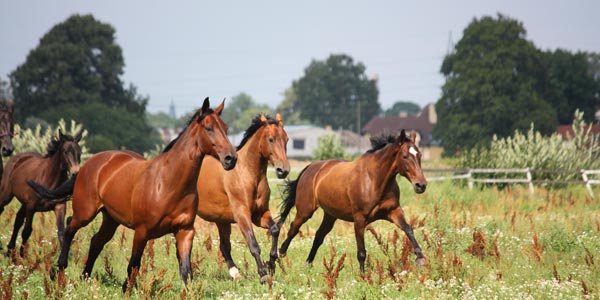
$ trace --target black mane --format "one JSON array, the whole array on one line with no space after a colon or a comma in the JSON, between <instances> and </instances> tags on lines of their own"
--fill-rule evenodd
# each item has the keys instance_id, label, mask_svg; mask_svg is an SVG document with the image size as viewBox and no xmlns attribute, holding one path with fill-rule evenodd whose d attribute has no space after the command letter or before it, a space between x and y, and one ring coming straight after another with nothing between
<instances>
[{"instance_id":1,"label":"black mane","mask_svg":"<svg viewBox=\"0 0 600 300\"><path fill-rule=\"evenodd\" d=\"M195 112L187 123L186 127L180 132L178 136L174 139L166 146L162 152L162 153L166 153L167 152L174 146L181 137L187 130L194 119L198 116L198 122L199 122L207 115L214 112L213 109L209 108L204 114L200 115L201 111L201 109Z\"/></svg>"},{"instance_id":2,"label":"black mane","mask_svg":"<svg viewBox=\"0 0 600 300\"><path fill-rule=\"evenodd\" d=\"M375 136L370 138L372 148L366 151L366 153L372 153L383 148L387 145L395 142L396 141L396 137L392 134L381 134L383 135Z\"/></svg>"},{"instance_id":3,"label":"black mane","mask_svg":"<svg viewBox=\"0 0 600 300\"><path fill-rule=\"evenodd\" d=\"M60 150L60 147L62 143L60 139L61 138L52 137L51 141L48 143L47 148L47 152L45 156L43 157L50 157ZM68 141L75 142L75 138L70 135L65 134L63 135L64 141Z\"/></svg>"},{"instance_id":4,"label":"black mane","mask_svg":"<svg viewBox=\"0 0 600 300\"><path fill-rule=\"evenodd\" d=\"M260 127L262 127L263 123L261 120L261 115L257 115L259 116L254 117L252 121L252 123L245 132L243 136L243 138L239 145L238 145L236 150L239 151L247 142ZM276 124L279 122L266 114L265 116L267 120L266 123L269 124Z\"/></svg>"}]
</instances>

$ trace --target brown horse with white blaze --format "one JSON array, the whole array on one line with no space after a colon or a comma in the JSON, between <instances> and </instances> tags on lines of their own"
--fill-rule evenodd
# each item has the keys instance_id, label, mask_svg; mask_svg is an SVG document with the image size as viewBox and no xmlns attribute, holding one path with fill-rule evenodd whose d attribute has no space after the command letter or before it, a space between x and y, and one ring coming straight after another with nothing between
<instances>
[{"instance_id":1,"label":"brown horse with white blaze","mask_svg":"<svg viewBox=\"0 0 600 300\"><path fill-rule=\"evenodd\" d=\"M267 168L270 163L275 169L277 177L281 179L286 177L290 169L290 165L287 157L286 146L288 140L281 117L278 113L275 119L261 114L253 120L251 125L246 131L240 144L237 148L238 158L237 168L227 172L215 167L218 163L215 159L208 157L204 160L197 183L199 200L198 205L198 216L217 225L220 238L220 250L228 266L230 275L235 279L239 276L239 270L232 259L230 238L231 230L231 223L237 223L250 249L251 254L255 258L261 282L268 280L267 271L260 257L260 250L252 228L252 224L269 230L272 236L272 245L268 266L273 272L277 256L277 248L279 232L279 226L273 221L269 208L270 190L267 178Z\"/></svg>"},{"instance_id":2,"label":"brown horse with white blaze","mask_svg":"<svg viewBox=\"0 0 600 300\"><path fill-rule=\"evenodd\" d=\"M194 233L194 222L198 205L196 184L204 156L208 155L218 159L220 165L213 166L229 170L235 167L238 155L226 135L227 125L219 118L224 106L224 102L213 111L209 106L209 101L207 97L201 108L192 117L187 126L177 138L169 144L161 154L147 161L139 154L129 151L106 151L94 155L83 165L75 180L72 199L73 215L66 229L65 241L60 254L58 265L59 271L67 267L69 248L76 232L91 222L100 211L103 215L103 220L99 230L92 238L83 276L90 276L96 259L106 243L111 239L120 224L134 230L132 254L127 269L129 281L134 282L136 271L140 265L143 252L148 241L170 233L174 234L181 277L186 284L192 275L190 258ZM127 287L127 279L122 290Z\"/></svg>"},{"instance_id":3,"label":"brown horse with white blaze","mask_svg":"<svg viewBox=\"0 0 600 300\"><path fill-rule=\"evenodd\" d=\"M400 195L396 177L398 173L412 182L415 193L424 193L427 183L421 169L421 152L415 144L416 135L413 131L409 139L403 130L398 137L389 136L372 139L373 148L354 161L330 160L315 162L303 169L298 178L287 183L286 196L282 205L281 217L278 223L282 225L294 204L297 212L286 239L280 249L280 255L285 255L291 241L299 231L300 226L306 222L320 206L324 212L323 220L316 233L313 245L307 259L307 264L311 265L318 249L325 237L331 230L336 220L340 219L354 223L358 259L361 272L364 272L364 264L366 257L364 238L365 227L374 220L384 219L394 223L402 229L411 241L419 265L425 265L425 258L415 238L411 227L406 221L399 200Z\"/></svg>"},{"instance_id":4,"label":"brown horse with white blaze","mask_svg":"<svg viewBox=\"0 0 600 300\"><path fill-rule=\"evenodd\" d=\"M21 202L21 206L16 215L14 227L10 241L7 246L9 253L15 248L18 232L25 221L25 226L22 232L22 244L19 255L24 256L24 247L32 232L32 221L35 213L53 210L55 214L59 241L62 245L64 230L64 219L66 208L65 203L58 203L51 201L47 201L41 197L26 183L29 179L43 184L49 187L54 188L66 181L69 175L79 172L81 149L78 143L83 135L81 130L75 136L65 135L59 130L58 137L52 138L47 147L47 153L43 156L38 153L32 152L20 153L10 158L6 165L6 169L2 176L0 187L0 215L8 203L15 197Z\"/></svg>"}]
</instances>

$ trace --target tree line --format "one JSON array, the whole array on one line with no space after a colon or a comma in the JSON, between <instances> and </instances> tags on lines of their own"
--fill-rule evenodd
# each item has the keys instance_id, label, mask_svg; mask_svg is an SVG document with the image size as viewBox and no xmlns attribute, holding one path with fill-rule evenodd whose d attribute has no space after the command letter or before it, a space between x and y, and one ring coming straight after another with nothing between
<instances>
[{"instance_id":1,"label":"tree line","mask_svg":"<svg viewBox=\"0 0 600 300\"><path fill-rule=\"evenodd\" d=\"M581 52L573 53L565 49L541 50L526 38L526 30L521 22L499 14L475 19L467 27L452 51L444 58L440 71L446 78L440 99L435 104L439 120L432 133L449 154L454 154L466 149L489 144L493 135L508 137L516 130L525 131L533 123L544 135L554 132L558 124L570 124L576 108L583 112L587 122L593 120L594 113L600 106L600 54ZM40 39L39 45L28 54L26 61L9 75L10 85L0 79L0 97L7 98L10 90L15 100L15 120L26 127L54 123L61 118L72 118L82 123L89 132L88 145L92 152L122 148L143 152L160 143L159 135L152 127L177 127L186 124L189 115L174 120L164 113L150 114L145 110L149 99L139 93L134 85L125 85L121 78L125 64L120 46L115 42L115 30L111 25L98 21L91 15L74 15L55 26ZM284 91L282 102L274 109L259 103L248 94L241 93L228 100L222 117L230 127L230 133L237 133L246 129L252 117L262 112L268 114L281 113L287 124L310 124L357 131L373 117L379 115L398 115L401 111L416 115L421 108L411 101L399 101L386 111L382 110L378 98L377 79L366 76L364 64L345 54L332 54L324 60L312 60L299 78Z\"/></svg>"}]
</instances>

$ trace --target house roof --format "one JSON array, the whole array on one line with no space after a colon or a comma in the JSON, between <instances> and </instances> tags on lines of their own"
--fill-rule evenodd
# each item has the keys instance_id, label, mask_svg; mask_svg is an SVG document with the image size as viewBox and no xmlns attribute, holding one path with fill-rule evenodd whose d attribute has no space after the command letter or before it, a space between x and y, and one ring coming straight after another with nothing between
<instances>
[{"instance_id":1,"label":"house roof","mask_svg":"<svg viewBox=\"0 0 600 300\"><path fill-rule=\"evenodd\" d=\"M436 121L436 117L433 104L427 104L418 115L394 116L383 117L377 116L371 119L363 128L362 132L374 136L382 134L398 132L403 129L408 130L416 130L421 136L421 143L425 145L429 144L431 140L431 132Z\"/></svg>"},{"instance_id":2,"label":"house roof","mask_svg":"<svg viewBox=\"0 0 600 300\"><path fill-rule=\"evenodd\" d=\"M559 125L557 131L563 138L563 139L567 139L574 136L574 132L573 127L572 125ZM591 125L592 126L591 130L591 134L596 137L600 135L600 125ZM590 125L586 125L585 124L584 129L586 131L588 130Z\"/></svg>"}]
</instances>

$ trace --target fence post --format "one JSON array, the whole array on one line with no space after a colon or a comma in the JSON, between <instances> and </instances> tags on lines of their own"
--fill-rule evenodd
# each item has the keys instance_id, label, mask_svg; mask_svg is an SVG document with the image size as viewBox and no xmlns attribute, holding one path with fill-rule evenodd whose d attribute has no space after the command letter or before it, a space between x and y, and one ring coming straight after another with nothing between
<instances>
[{"instance_id":1,"label":"fence post","mask_svg":"<svg viewBox=\"0 0 600 300\"><path fill-rule=\"evenodd\" d=\"M583 169L581 170L582 178L589 193L592 198L595 198L594 195L592 188L587 175L587 171Z\"/></svg>"},{"instance_id":2,"label":"fence post","mask_svg":"<svg viewBox=\"0 0 600 300\"><path fill-rule=\"evenodd\" d=\"M467 176L468 174L467 182L468 180L468 185L469 189L473 189L473 181L471 169L468 169Z\"/></svg>"},{"instance_id":3,"label":"fence post","mask_svg":"<svg viewBox=\"0 0 600 300\"><path fill-rule=\"evenodd\" d=\"M529 167L526 170L527 173L526 173L529 186L529 190L531 195L533 196L534 194L534 187L533 185L531 171Z\"/></svg>"}]
</instances>

